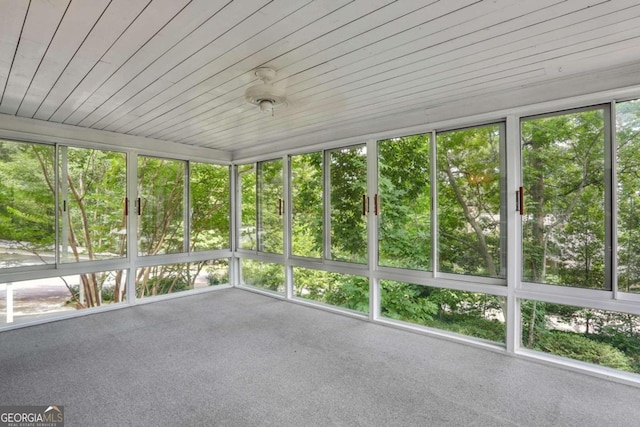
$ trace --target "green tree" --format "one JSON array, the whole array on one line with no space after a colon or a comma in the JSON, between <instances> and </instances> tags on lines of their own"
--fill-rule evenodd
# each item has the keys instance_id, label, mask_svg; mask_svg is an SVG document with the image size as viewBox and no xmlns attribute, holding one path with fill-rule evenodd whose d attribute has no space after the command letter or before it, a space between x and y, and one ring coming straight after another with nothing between
<instances>
[{"instance_id":1,"label":"green tree","mask_svg":"<svg viewBox=\"0 0 640 427\"><path fill-rule=\"evenodd\" d=\"M366 215L367 206L363 206L363 201L367 194L367 159L366 146L355 146L331 151L329 168L330 180L331 224L330 222L331 250L330 258L343 261L363 263L367 263L367 226L366 217L363 213L363 207Z\"/></svg>"},{"instance_id":2,"label":"green tree","mask_svg":"<svg viewBox=\"0 0 640 427\"><path fill-rule=\"evenodd\" d=\"M425 297L428 291L427 287L386 280L381 282L381 314L387 317L394 319L426 325L430 324L434 317L438 313L439 307L435 301Z\"/></svg>"},{"instance_id":3,"label":"green tree","mask_svg":"<svg viewBox=\"0 0 640 427\"><path fill-rule=\"evenodd\" d=\"M401 138L379 141L378 158L378 183L380 196L379 261L380 265L431 271L431 205L430 182L430 134L423 134Z\"/></svg>"},{"instance_id":4,"label":"green tree","mask_svg":"<svg viewBox=\"0 0 640 427\"><path fill-rule=\"evenodd\" d=\"M525 215L523 219L523 253L524 278L536 282L594 288L602 288L604 284L604 142L604 117L602 109L592 110L524 121L522 125L522 141L523 171L526 200Z\"/></svg>"},{"instance_id":5,"label":"green tree","mask_svg":"<svg viewBox=\"0 0 640 427\"><path fill-rule=\"evenodd\" d=\"M52 189L54 184L54 146L0 140L0 244L3 248L2 261L3 267L9 267L34 264L53 263L52 251L55 243L55 207Z\"/></svg>"},{"instance_id":6,"label":"green tree","mask_svg":"<svg viewBox=\"0 0 640 427\"><path fill-rule=\"evenodd\" d=\"M291 156L291 164L292 178L291 182L292 204L292 251L293 255L317 258L322 258L323 252L323 168L322 151L307 154Z\"/></svg>"},{"instance_id":7,"label":"green tree","mask_svg":"<svg viewBox=\"0 0 640 427\"><path fill-rule=\"evenodd\" d=\"M284 206L283 183L283 163L281 159L277 159L258 163L258 172L257 177L258 181L257 196L258 201L256 223L258 233L259 251L274 253L283 253L283 231Z\"/></svg>"},{"instance_id":8,"label":"green tree","mask_svg":"<svg viewBox=\"0 0 640 427\"><path fill-rule=\"evenodd\" d=\"M184 208L185 162L141 156L138 159L138 193L140 205L140 214L138 224L138 250L140 256L151 256L161 254L184 252Z\"/></svg>"},{"instance_id":9,"label":"green tree","mask_svg":"<svg viewBox=\"0 0 640 427\"><path fill-rule=\"evenodd\" d=\"M629 101L616 104L616 115L617 175L617 211L618 219L617 223L618 263L618 285L620 290L628 292L640 292L640 217L638 213L640 209L640 101Z\"/></svg>"},{"instance_id":10,"label":"green tree","mask_svg":"<svg viewBox=\"0 0 640 427\"><path fill-rule=\"evenodd\" d=\"M230 248L230 196L229 167L203 163L190 163L190 207L191 219L190 240L191 250L208 250Z\"/></svg>"},{"instance_id":11,"label":"green tree","mask_svg":"<svg viewBox=\"0 0 640 427\"><path fill-rule=\"evenodd\" d=\"M488 126L483 127L443 133L438 135L437 157L438 179L438 207L439 237L438 244L441 271L501 278L502 258L500 218L501 197L500 146L500 126Z\"/></svg>"},{"instance_id":12,"label":"green tree","mask_svg":"<svg viewBox=\"0 0 640 427\"><path fill-rule=\"evenodd\" d=\"M256 168L255 164L238 165L238 176L240 200L241 221L239 233L239 245L241 249L257 250L257 200L257 185L256 181L257 177Z\"/></svg>"}]
</instances>

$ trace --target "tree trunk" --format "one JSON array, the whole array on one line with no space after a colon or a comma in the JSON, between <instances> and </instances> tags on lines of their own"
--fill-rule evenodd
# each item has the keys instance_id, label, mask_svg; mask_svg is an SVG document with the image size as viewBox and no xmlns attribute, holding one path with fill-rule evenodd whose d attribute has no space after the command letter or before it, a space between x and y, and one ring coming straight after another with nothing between
<instances>
[{"instance_id":1,"label":"tree trunk","mask_svg":"<svg viewBox=\"0 0 640 427\"><path fill-rule=\"evenodd\" d=\"M478 247L477 249L484 260L488 273L490 277L496 277L498 276L494 261L492 257L486 242L485 236L482 229L477 222L471 213L467 203L463 196L448 162L444 169L457 200L463 211L465 218L474 231L475 234L478 241Z\"/></svg>"}]
</instances>

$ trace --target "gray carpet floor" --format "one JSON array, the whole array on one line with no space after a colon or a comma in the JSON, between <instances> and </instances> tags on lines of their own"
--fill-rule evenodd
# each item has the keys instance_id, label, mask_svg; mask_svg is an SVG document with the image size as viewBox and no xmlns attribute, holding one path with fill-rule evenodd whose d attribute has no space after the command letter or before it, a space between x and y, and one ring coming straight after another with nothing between
<instances>
[{"instance_id":1,"label":"gray carpet floor","mask_svg":"<svg viewBox=\"0 0 640 427\"><path fill-rule=\"evenodd\" d=\"M640 426L640 389L493 352L350 318L237 289L227 289L0 333L0 405L64 405L66 426L436 426Z\"/></svg>"}]
</instances>

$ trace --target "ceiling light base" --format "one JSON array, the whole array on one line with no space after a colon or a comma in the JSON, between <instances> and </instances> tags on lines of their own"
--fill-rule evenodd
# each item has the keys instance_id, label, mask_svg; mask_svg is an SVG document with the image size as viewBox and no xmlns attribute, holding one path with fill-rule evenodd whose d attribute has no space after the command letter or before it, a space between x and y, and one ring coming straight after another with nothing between
<instances>
[{"instance_id":1,"label":"ceiling light base","mask_svg":"<svg viewBox=\"0 0 640 427\"><path fill-rule=\"evenodd\" d=\"M265 83L270 83L275 79L276 75L276 71L270 68L264 67L255 70L255 75Z\"/></svg>"},{"instance_id":2,"label":"ceiling light base","mask_svg":"<svg viewBox=\"0 0 640 427\"><path fill-rule=\"evenodd\" d=\"M255 70L255 75L263 81L262 83L249 87L245 93L245 100L250 103L259 107L262 112L273 114L274 109L286 106L286 98L283 89L274 86L270 83L276 78L276 71L269 68L259 68Z\"/></svg>"}]
</instances>

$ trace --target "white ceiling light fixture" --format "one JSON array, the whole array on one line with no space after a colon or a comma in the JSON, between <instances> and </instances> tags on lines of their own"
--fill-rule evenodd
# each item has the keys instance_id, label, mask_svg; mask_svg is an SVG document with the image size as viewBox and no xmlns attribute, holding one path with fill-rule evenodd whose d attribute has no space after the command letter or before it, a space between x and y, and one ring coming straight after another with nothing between
<instances>
[{"instance_id":1,"label":"white ceiling light fixture","mask_svg":"<svg viewBox=\"0 0 640 427\"><path fill-rule=\"evenodd\" d=\"M255 75L262 80L262 83L249 87L245 93L245 99L250 103L259 106L261 111L273 115L274 109L282 107L286 105L286 100L283 89L273 86L272 83L276 76L276 71L270 68L259 68L255 70Z\"/></svg>"}]
</instances>

